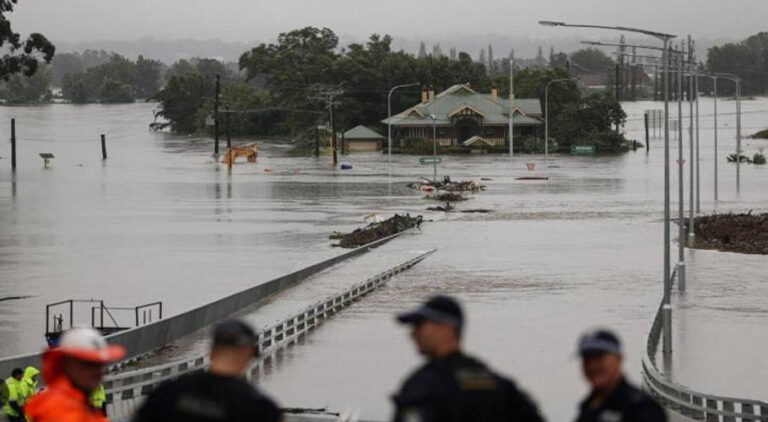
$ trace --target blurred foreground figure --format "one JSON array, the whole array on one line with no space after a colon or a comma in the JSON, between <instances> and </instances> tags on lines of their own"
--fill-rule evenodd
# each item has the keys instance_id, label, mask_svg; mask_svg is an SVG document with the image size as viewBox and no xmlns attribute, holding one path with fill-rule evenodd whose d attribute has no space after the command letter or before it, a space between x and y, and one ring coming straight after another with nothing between
<instances>
[{"instance_id":1,"label":"blurred foreground figure","mask_svg":"<svg viewBox=\"0 0 768 422\"><path fill-rule=\"evenodd\" d=\"M3 383L4 387L2 396L3 404L3 412L9 422L20 422L24 420L23 415L23 397L21 393L21 383L24 373L21 368L16 368L11 371L11 376L6 379Z\"/></svg>"},{"instance_id":2,"label":"blurred foreground figure","mask_svg":"<svg viewBox=\"0 0 768 422\"><path fill-rule=\"evenodd\" d=\"M203 371L181 377L162 385L149 396L136 415L135 422L174 421L196 422L225 421L273 422L281 419L280 411L273 401L260 394L244 377L254 357L258 356L257 336L253 329L245 323L237 320L229 320L219 324L214 328L213 343L210 354L210 365L207 371Z\"/></svg>"},{"instance_id":3,"label":"blurred foreground figure","mask_svg":"<svg viewBox=\"0 0 768 422\"><path fill-rule=\"evenodd\" d=\"M582 360L582 365L584 376L591 386L592 390L588 397L580 404L580 413L576 422L666 422L667 418L663 408L645 393L627 382L624 376L622 368L622 355L620 342L617 336L606 330L599 330L582 335L578 347Z\"/></svg>"},{"instance_id":4,"label":"blurred foreground figure","mask_svg":"<svg viewBox=\"0 0 768 422\"><path fill-rule=\"evenodd\" d=\"M33 396L25 406L26 416L33 422L103 422L107 420L102 412L91 405L89 398L92 393L101 383L105 365L118 360L124 356L124 349L117 345L108 345L102 336L93 328L74 328L63 334L57 347L45 351L43 355L43 378L47 386L45 390Z\"/></svg>"},{"instance_id":5,"label":"blurred foreground figure","mask_svg":"<svg viewBox=\"0 0 768 422\"><path fill-rule=\"evenodd\" d=\"M395 408L394 422L445 422L526 421L537 422L542 421L536 406L525 394L518 390L512 381L493 372L482 363L463 354L460 349L460 343L464 321L462 309L455 300L446 296L435 296L413 312L398 315L398 322L412 326L411 335L420 353L425 356L427 362L407 379L398 393L393 397Z\"/></svg>"}]
</instances>

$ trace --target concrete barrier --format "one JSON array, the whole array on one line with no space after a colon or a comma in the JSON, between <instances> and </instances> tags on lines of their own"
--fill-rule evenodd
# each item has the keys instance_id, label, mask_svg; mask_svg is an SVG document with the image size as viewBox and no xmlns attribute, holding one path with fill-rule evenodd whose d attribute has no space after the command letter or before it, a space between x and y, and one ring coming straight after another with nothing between
<instances>
[{"instance_id":1,"label":"concrete barrier","mask_svg":"<svg viewBox=\"0 0 768 422\"><path fill-rule=\"evenodd\" d=\"M335 295L329 297L301 310L286 318L265 328L259 332L258 342L261 356L251 367L247 374L248 379L255 377L273 362L271 358L276 352L290 344L311 330L319 326L327 319L383 285L394 276L412 267L433 253L431 250L364 281L356 284ZM161 383L178 377L185 374L203 370L208 364L208 353L186 359L152 367L111 375L105 378L104 385L107 395L109 415L115 419L128 418L138 408L143 398Z\"/></svg>"},{"instance_id":2,"label":"concrete barrier","mask_svg":"<svg viewBox=\"0 0 768 422\"><path fill-rule=\"evenodd\" d=\"M107 336L109 342L123 345L127 349L126 361L129 361L221 320L246 307L294 285L315 274L339 263L362 254L387 242L406 232L401 232L293 272L201 306L162 320ZM42 354L38 352L0 359L0 374L10 374L13 368L30 366L41 367L41 358Z\"/></svg>"}]
</instances>

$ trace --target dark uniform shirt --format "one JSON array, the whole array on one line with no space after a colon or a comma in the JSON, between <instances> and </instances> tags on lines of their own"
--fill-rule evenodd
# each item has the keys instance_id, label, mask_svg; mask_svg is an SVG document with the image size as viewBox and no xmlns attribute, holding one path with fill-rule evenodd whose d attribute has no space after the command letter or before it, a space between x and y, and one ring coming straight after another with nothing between
<instances>
[{"instance_id":1,"label":"dark uniform shirt","mask_svg":"<svg viewBox=\"0 0 768 422\"><path fill-rule=\"evenodd\" d=\"M460 353L456 353L445 357L430 361L417 370L406 380L401 389L393 398L395 407L394 422L453 422L518 421L542 422L541 417L536 406L525 394L518 390L512 381L494 373L483 364Z\"/></svg>"},{"instance_id":2,"label":"dark uniform shirt","mask_svg":"<svg viewBox=\"0 0 768 422\"><path fill-rule=\"evenodd\" d=\"M623 380L614 392L609 395L599 407L594 408L589 405L596 393L592 392L581 404L577 422L667 422L667 417L663 408L644 392Z\"/></svg>"},{"instance_id":3,"label":"dark uniform shirt","mask_svg":"<svg viewBox=\"0 0 768 422\"><path fill-rule=\"evenodd\" d=\"M206 372L198 372L163 384L152 392L136 414L135 422L171 421L200 422L226 421L273 422L278 421L281 417L279 409L272 401L261 394L243 379L220 376Z\"/></svg>"}]
</instances>

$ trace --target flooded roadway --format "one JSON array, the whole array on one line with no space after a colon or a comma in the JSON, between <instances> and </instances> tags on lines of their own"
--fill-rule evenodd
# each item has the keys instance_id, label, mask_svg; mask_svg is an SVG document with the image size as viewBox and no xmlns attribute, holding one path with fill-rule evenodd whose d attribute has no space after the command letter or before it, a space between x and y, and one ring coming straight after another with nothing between
<instances>
[{"instance_id":1,"label":"flooded roadway","mask_svg":"<svg viewBox=\"0 0 768 422\"><path fill-rule=\"evenodd\" d=\"M0 355L7 356L43 347L44 304L70 298L104 298L111 306L131 306L162 299L167 314L174 314L339 253L329 246L328 233L361 225L364 214L423 213L429 203L403 184L431 173L431 166L419 167L417 157L393 156L393 179L388 180L386 162L381 156L362 154L343 158L354 165L352 172L332 171L326 158L289 158L283 145L266 145L257 165L237 165L231 173L210 162L211 141L150 133L146 129L153 104L113 106L49 106L0 109L0 132L8 133L8 118L17 117L19 170L14 178L9 171L10 145L0 145L0 297L30 295L28 299L0 302ZM663 181L662 140L655 139L649 154L642 150L616 157L584 158L557 156L545 164L541 156L508 158L497 156L445 157L439 172L455 179L488 177L488 189L458 207L494 209L489 215L427 213L437 221L374 252L380 259L396 261L406 252L437 247L437 253L334 318L296 347L289 349L259 383L286 406L358 409L363 417L381 419L389 415L388 397L418 360L404 330L394 324L392 315L434 292L453 293L465 301L469 315L466 348L515 378L538 399L550 420L570 419L584 387L572 354L578 334L586 328L604 324L620 331L626 343L628 372L637 382L645 336L661 294ZM766 258L705 251L686 251L694 265L686 296L674 299L682 308L676 315L675 379L703 391L760 398L758 391L767 391L765 345L765 276ZM724 211L768 208L765 167L742 165L742 193L735 195L734 167L723 160L734 148L733 115L720 117L720 204L712 205L712 119L702 120L702 209ZM301 286L252 316L265 326L296 306L371 276L370 254L309 285ZM744 133L755 132L767 120L768 100L744 102ZM630 134L642 141L642 109L654 107L648 103L628 104ZM520 182L512 178L527 174L525 162L537 162L537 174L550 176L549 182ZM97 136L106 131L109 159L102 164ZM43 170L39 152L54 152L52 169ZM768 141L744 140L744 149L751 154ZM730 112L734 103L721 101L720 112ZM711 107L702 100L702 113Z\"/></svg>"}]
</instances>

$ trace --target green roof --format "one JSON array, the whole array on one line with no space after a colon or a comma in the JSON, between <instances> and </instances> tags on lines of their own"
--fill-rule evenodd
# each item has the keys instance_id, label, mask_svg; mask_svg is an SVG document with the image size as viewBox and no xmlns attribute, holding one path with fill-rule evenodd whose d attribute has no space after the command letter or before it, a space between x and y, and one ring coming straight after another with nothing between
<instances>
[{"instance_id":1,"label":"green roof","mask_svg":"<svg viewBox=\"0 0 768 422\"><path fill-rule=\"evenodd\" d=\"M500 125L509 123L510 103L508 99L494 99L492 95L479 93L464 85L455 85L435 96L435 98L425 103L421 103L393 116L390 124L397 126L413 126L432 125L432 120L429 116L433 114L436 116L435 123L439 125L449 125L451 121L451 114L467 107L482 114L484 123ZM541 106L539 99L514 99L514 124L543 125ZM390 119L383 119L384 124L390 123Z\"/></svg>"},{"instance_id":2,"label":"green roof","mask_svg":"<svg viewBox=\"0 0 768 422\"><path fill-rule=\"evenodd\" d=\"M385 137L367 127L359 125L355 127L344 133L344 139L368 139L377 140L386 139Z\"/></svg>"}]
</instances>

